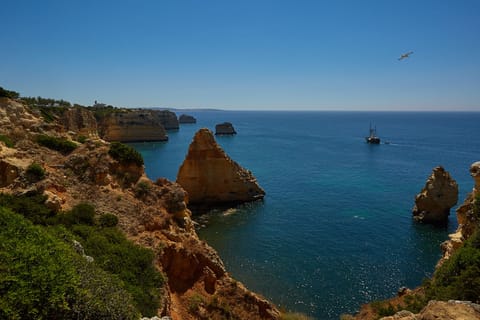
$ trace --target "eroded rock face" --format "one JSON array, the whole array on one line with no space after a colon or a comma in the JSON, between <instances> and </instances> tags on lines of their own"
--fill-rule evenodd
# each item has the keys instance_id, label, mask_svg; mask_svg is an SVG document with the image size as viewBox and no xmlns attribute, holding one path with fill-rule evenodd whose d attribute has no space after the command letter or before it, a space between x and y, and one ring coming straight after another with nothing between
<instances>
[{"instance_id":1,"label":"eroded rock face","mask_svg":"<svg viewBox=\"0 0 480 320\"><path fill-rule=\"evenodd\" d=\"M457 301L430 301L426 307L418 314L414 314L408 311L401 311L393 316L384 317L379 320L473 320L480 319L480 305L467 302Z\"/></svg>"},{"instance_id":2,"label":"eroded rock face","mask_svg":"<svg viewBox=\"0 0 480 320\"><path fill-rule=\"evenodd\" d=\"M97 128L97 122L92 112L89 111L84 108L68 108L64 113L61 120L66 129L66 130L75 132L80 135L83 135L87 137L98 137Z\"/></svg>"},{"instance_id":3,"label":"eroded rock face","mask_svg":"<svg viewBox=\"0 0 480 320\"><path fill-rule=\"evenodd\" d=\"M437 267L443 264L456 250L462 246L464 241L468 239L476 230L478 228L479 216L476 211L480 209L480 203L477 203L480 193L480 162L474 162L470 168L470 173L474 181L474 186L472 192L468 194L462 205L458 207L456 211L458 224L458 227L455 233L449 235L450 239L441 244L443 254L442 258L437 265Z\"/></svg>"},{"instance_id":4,"label":"eroded rock face","mask_svg":"<svg viewBox=\"0 0 480 320\"><path fill-rule=\"evenodd\" d=\"M100 133L103 139L110 141L130 142L137 141L165 141L169 139L161 120L153 110L133 110L135 111L117 112L111 113L101 120L99 124L100 128Z\"/></svg>"},{"instance_id":5,"label":"eroded rock face","mask_svg":"<svg viewBox=\"0 0 480 320\"><path fill-rule=\"evenodd\" d=\"M447 222L450 210L458 201L458 186L456 182L443 167L440 166L433 169L432 175L428 178L424 188L422 190L415 198L415 205L413 209L413 218L417 221L427 223L443 223Z\"/></svg>"},{"instance_id":6,"label":"eroded rock face","mask_svg":"<svg viewBox=\"0 0 480 320\"><path fill-rule=\"evenodd\" d=\"M256 180L251 172L243 168L229 157L215 141L213 134L210 130L203 128L196 133L191 144L187 155L179 170L177 177L177 182L187 191L189 202L193 204L199 204L215 206L217 204L233 203L253 201L264 197L265 193L263 189L258 185Z\"/></svg>"}]
</instances>

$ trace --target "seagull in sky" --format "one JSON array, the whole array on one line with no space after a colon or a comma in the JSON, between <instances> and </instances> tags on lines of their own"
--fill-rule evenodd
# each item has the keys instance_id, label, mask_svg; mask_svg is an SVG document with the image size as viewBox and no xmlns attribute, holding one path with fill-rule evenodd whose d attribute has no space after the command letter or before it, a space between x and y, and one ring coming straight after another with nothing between
<instances>
[{"instance_id":1,"label":"seagull in sky","mask_svg":"<svg viewBox=\"0 0 480 320\"><path fill-rule=\"evenodd\" d=\"M404 59L409 58L410 55L413 54L413 51L412 51L405 53L400 56L401 57L397 59L400 61Z\"/></svg>"}]
</instances>

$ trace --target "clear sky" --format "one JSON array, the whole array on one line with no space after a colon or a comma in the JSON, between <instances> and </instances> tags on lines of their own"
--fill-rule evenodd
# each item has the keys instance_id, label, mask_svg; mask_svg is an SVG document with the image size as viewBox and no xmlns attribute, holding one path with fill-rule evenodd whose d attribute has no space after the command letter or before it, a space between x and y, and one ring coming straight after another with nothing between
<instances>
[{"instance_id":1,"label":"clear sky","mask_svg":"<svg viewBox=\"0 0 480 320\"><path fill-rule=\"evenodd\" d=\"M96 100L117 106L138 107L154 106L216 108L242 110L480 110L480 0L287 0L138 0L134 1L70 0L0 0L0 86L18 91L25 96L39 96L63 99L87 105ZM408 59L398 61L400 54L415 51Z\"/></svg>"}]
</instances>

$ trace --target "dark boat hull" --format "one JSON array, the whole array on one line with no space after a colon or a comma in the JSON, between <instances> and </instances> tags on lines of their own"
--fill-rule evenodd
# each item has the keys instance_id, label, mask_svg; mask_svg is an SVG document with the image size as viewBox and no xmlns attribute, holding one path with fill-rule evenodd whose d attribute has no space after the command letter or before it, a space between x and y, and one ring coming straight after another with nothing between
<instances>
[{"instance_id":1,"label":"dark boat hull","mask_svg":"<svg viewBox=\"0 0 480 320\"><path fill-rule=\"evenodd\" d=\"M380 144L380 138L376 137L367 137L365 138L367 143L372 144Z\"/></svg>"}]
</instances>

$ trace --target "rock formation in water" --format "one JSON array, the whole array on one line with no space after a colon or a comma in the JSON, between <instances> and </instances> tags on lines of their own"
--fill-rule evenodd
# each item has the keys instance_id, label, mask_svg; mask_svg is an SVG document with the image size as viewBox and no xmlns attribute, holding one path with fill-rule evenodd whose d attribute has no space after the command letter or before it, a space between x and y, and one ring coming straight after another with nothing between
<instances>
[{"instance_id":1,"label":"rock formation in water","mask_svg":"<svg viewBox=\"0 0 480 320\"><path fill-rule=\"evenodd\" d=\"M133 111L113 112L109 113L99 120L100 134L102 138L108 141L135 142L133 141L164 141L168 140L168 136L164 126L160 120L158 111L148 110L131 110Z\"/></svg>"},{"instance_id":2,"label":"rock formation in water","mask_svg":"<svg viewBox=\"0 0 480 320\"><path fill-rule=\"evenodd\" d=\"M196 119L192 116L184 114L182 114L181 116L180 114L179 120L178 118L180 124L189 124L196 123Z\"/></svg>"},{"instance_id":3,"label":"rock formation in water","mask_svg":"<svg viewBox=\"0 0 480 320\"><path fill-rule=\"evenodd\" d=\"M224 123L218 124L215 127L215 135L231 135L236 134L236 132L231 122L225 122Z\"/></svg>"},{"instance_id":4,"label":"rock formation in water","mask_svg":"<svg viewBox=\"0 0 480 320\"><path fill-rule=\"evenodd\" d=\"M204 127L196 133L191 143L186 157L177 174L177 181L188 193L188 198L190 203L196 205L214 206L220 204L236 203L252 201L263 198L265 194L264 190L258 185L256 180L251 172L243 168L229 157L216 142L212 132Z\"/></svg>"},{"instance_id":5,"label":"rock formation in water","mask_svg":"<svg viewBox=\"0 0 480 320\"><path fill-rule=\"evenodd\" d=\"M458 202L458 186L454 179L450 175L443 167L440 166L433 169L431 176L427 180L425 186L415 199L415 205L413 209L413 216L416 221L427 223L444 223L448 221L448 217L450 213L450 209Z\"/></svg>"}]
</instances>

